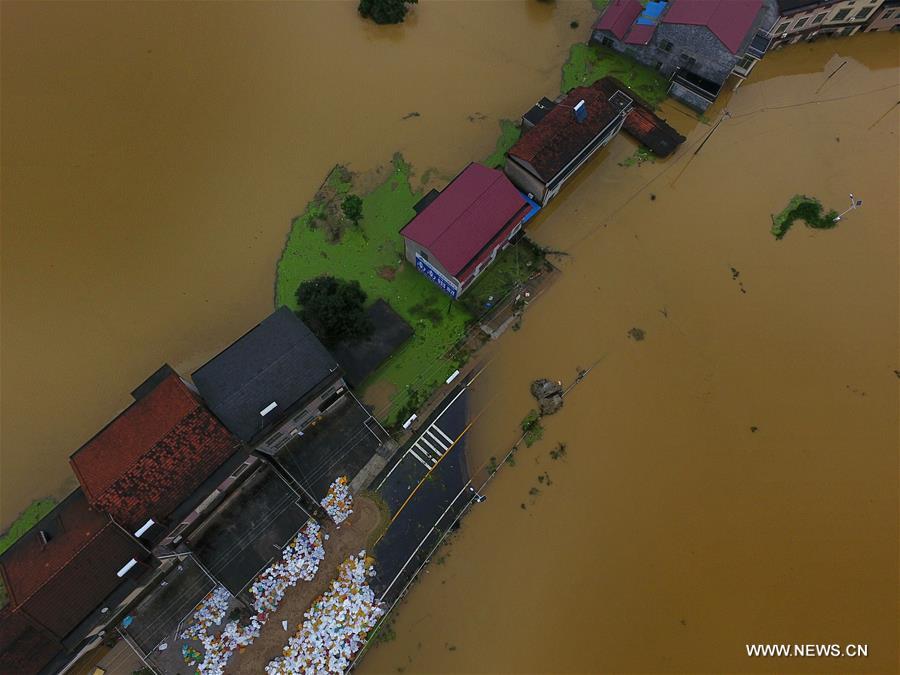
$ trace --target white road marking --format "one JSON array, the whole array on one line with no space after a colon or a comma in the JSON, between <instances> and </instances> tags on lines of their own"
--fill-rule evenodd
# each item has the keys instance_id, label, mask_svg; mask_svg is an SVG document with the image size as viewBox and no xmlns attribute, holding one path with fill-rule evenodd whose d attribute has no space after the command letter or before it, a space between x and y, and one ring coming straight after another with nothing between
<instances>
[{"instance_id":1,"label":"white road marking","mask_svg":"<svg viewBox=\"0 0 900 675\"><path fill-rule=\"evenodd\" d=\"M442 439L429 428L426 432L431 438L434 443L444 451L448 449L449 445L445 443Z\"/></svg>"},{"instance_id":2,"label":"white road marking","mask_svg":"<svg viewBox=\"0 0 900 675\"><path fill-rule=\"evenodd\" d=\"M430 470L431 469L431 465L427 463L418 455L410 448L408 451L409 455L410 454L428 469Z\"/></svg>"},{"instance_id":3,"label":"white road marking","mask_svg":"<svg viewBox=\"0 0 900 675\"><path fill-rule=\"evenodd\" d=\"M452 445L453 441L442 429L435 424L431 425L431 429L440 433L440 434L446 441L450 445Z\"/></svg>"}]
</instances>

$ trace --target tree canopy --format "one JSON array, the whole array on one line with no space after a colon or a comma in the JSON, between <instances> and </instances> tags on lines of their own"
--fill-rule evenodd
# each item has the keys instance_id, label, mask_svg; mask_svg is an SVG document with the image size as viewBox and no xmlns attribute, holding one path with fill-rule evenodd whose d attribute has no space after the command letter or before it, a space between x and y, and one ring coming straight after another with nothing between
<instances>
[{"instance_id":1,"label":"tree canopy","mask_svg":"<svg viewBox=\"0 0 900 675\"><path fill-rule=\"evenodd\" d=\"M416 4L419 0L360 0L358 10L361 16L365 18L370 18L378 24L394 24L403 22L408 10L407 4Z\"/></svg>"},{"instance_id":2,"label":"tree canopy","mask_svg":"<svg viewBox=\"0 0 900 675\"><path fill-rule=\"evenodd\" d=\"M344 199L341 205L342 211L345 217L351 221L355 225L357 225L362 216L363 201L358 195L349 194Z\"/></svg>"},{"instance_id":3,"label":"tree canopy","mask_svg":"<svg viewBox=\"0 0 900 675\"><path fill-rule=\"evenodd\" d=\"M349 281L325 275L301 283L296 292L296 298L300 306L297 315L305 322L324 345L331 347L345 339L360 339L369 336L373 329L372 322L364 310L364 304L367 296L357 281Z\"/></svg>"}]
</instances>

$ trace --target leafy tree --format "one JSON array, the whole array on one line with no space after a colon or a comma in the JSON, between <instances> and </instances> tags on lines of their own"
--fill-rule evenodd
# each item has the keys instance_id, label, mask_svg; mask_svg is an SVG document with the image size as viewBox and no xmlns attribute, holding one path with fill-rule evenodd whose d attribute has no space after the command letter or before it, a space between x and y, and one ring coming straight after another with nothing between
<instances>
[{"instance_id":1,"label":"leafy tree","mask_svg":"<svg viewBox=\"0 0 900 675\"><path fill-rule=\"evenodd\" d=\"M416 4L419 0L360 0L358 10L361 16L365 18L370 18L378 24L394 24L403 22L408 10L407 4Z\"/></svg>"},{"instance_id":2,"label":"leafy tree","mask_svg":"<svg viewBox=\"0 0 900 675\"><path fill-rule=\"evenodd\" d=\"M345 217L352 221L354 225L358 225L359 221L362 216L362 209L363 203L361 198L355 195L351 194L346 196L342 203L341 208Z\"/></svg>"},{"instance_id":3,"label":"leafy tree","mask_svg":"<svg viewBox=\"0 0 900 675\"><path fill-rule=\"evenodd\" d=\"M324 345L331 347L344 339L358 339L366 337L373 331L373 324L363 308L367 296L357 281L348 281L325 275L301 283L296 292L296 298L301 307L297 314L305 322Z\"/></svg>"}]
</instances>

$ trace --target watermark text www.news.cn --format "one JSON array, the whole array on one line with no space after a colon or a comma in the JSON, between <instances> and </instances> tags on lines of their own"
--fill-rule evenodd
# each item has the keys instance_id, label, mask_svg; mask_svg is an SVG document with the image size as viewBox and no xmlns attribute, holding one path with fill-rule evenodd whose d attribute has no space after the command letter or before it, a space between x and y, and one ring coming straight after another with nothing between
<instances>
[{"instance_id":1,"label":"watermark text www.news.cn","mask_svg":"<svg viewBox=\"0 0 900 675\"><path fill-rule=\"evenodd\" d=\"M831 644L758 644L745 644L746 653L748 657L804 657L859 658L868 656L868 644L849 643L844 645L835 643Z\"/></svg>"}]
</instances>

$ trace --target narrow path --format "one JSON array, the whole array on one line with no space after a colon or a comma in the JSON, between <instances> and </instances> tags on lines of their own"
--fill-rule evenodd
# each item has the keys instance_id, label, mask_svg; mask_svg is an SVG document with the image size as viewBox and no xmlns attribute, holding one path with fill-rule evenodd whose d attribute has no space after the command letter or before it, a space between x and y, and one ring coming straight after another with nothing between
<instances>
[{"instance_id":1,"label":"narrow path","mask_svg":"<svg viewBox=\"0 0 900 675\"><path fill-rule=\"evenodd\" d=\"M288 639L302 622L304 613L318 596L328 589L335 576L338 565L351 555L357 553L366 546L367 540L379 525L381 514L375 503L362 496L354 496L353 514L341 526L339 530L329 521L323 524L322 531L330 537L324 542L325 556L314 579L308 582L301 582L287 592L278 609L269 619L254 643L243 651L234 654L227 669L227 673L251 673L258 675L264 672L265 665L274 658L282 655L282 650ZM285 619L288 623L288 631L283 630L281 623Z\"/></svg>"}]
</instances>

